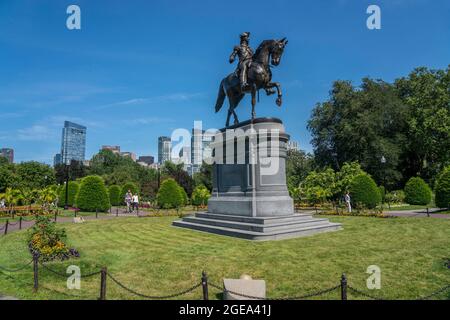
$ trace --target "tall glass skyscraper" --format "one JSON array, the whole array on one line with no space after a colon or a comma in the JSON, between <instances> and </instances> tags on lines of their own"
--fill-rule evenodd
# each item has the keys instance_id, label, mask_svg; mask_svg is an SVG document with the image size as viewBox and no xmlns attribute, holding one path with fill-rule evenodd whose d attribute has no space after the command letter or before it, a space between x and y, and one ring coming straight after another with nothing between
<instances>
[{"instance_id":1,"label":"tall glass skyscraper","mask_svg":"<svg viewBox=\"0 0 450 320\"><path fill-rule=\"evenodd\" d=\"M158 139L158 163L162 164L166 161L171 161L171 150L172 148L171 137L161 136Z\"/></svg>"},{"instance_id":2,"label":"tall glass skyscraper","mask_svg":"<svg viewBox=\"0 0 450 320\"><path fill-rule=\"evenodd\" d=\"M87 128L83 126L67 121L64 122L64 127L62 131L61 159L62 164L69 164L73 160L79 161L81 162L85 160L86 140L86 132Z\"/></svg>"}]
</instances>

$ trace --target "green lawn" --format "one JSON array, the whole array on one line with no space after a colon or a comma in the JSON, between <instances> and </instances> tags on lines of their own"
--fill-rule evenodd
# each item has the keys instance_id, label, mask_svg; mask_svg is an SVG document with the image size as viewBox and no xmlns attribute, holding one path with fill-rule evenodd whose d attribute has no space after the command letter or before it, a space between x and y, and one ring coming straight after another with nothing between
<instances>
[{"instance_id":1,"label":"green lawn","mask_svg":"<svg viewBox=\"0 0 450 320\"><path fill-rule=\"evenodd\" d=\"M345 230L308 237L272 242L253 242L172 227L171 222L175 217L147 218L130 217L107 220L90 221L83 224L65 224L71 245L80 251L81 258L69 261L52 263L51 267L62 272L71 264L80 265L82 274L89 273L105 266L120 281L137 291L150 295L162 295L184 290L200 280L201 271L206 269L212 282L220 285L224 277L237 278L243 273L250 274L253 278L266 280L268 297L280 297L300 295L338 284L341 273L346 272L351 285L373 295L391 299L406 299L426 295L450 283L450 270L444 266L443 259L450 258L450 221L442 219L403 218L387 219L356 217L333 217L329 220L342 223ZM80 290L68 290L65 285L66 281L45 270L40 269L40 291L36 294L31 293L32 273L31 266L24 271L17 273L0 272L0 293L27 299L97 299L100 284L99 275L82 281ZM30 260L25 243L25 232L16 232L0 238L0 265L12 268L17 267ZM382 270L382 289L369 291L365 287L367 266L377 264ZM107 299L134 299L137 298L124 291L108 279ZM201 288L183 297L189 299L200 299ZM335 299L339 297L338 291L319 297L323 299ZM450 293L435 296L436 299L450 299ZM211 298L218 298L216 290L210 288ZM349 299L361 298L350 294Z\"/></svg>"}]
</instances>

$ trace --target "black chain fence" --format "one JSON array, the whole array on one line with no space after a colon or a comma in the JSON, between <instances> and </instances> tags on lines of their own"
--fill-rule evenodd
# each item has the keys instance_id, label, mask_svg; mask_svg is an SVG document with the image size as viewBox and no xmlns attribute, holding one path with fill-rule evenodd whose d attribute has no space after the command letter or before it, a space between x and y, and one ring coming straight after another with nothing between
<instances>
[{"instance_id":1,"label":"black chain fence","mask_svg":"<svg viewBox=\"0 0 450 320\"><path fill-rule=\"evenodd\" d=\"M88 278L100 275L100 292L99 299L106 300L106 294L107 278L122 289L131 294L140 298L162 300L176 298L187 294L193 292L202 286L202 296L204 300L209 300L209 288L215 289L222 293L225 297L229 294L245 299L260 300L302 300L322 296L328 293L339 291L341 300L348 300L348 292L357 297L362 297L374 300L388 300L383 298L367 293L348 284L346 275L343 274L339 283L334 286L305 294L285 297L271 297L253 296L240 292L236 292L225 288L212 282L209 282L207 274L203 271L200 281L195 283L190 287L181 291L164 295L151 295L140 292L126 285L110 273L105 267L100 270L91 272L92 273L81 274L79 278ZM41 288L66 296L75 298L81 296L66 294L68 293L51 288L39 284L39 265L44 270L65 279L74 273L67 273L56 270L39 260L39 255L35 254L32 260L16 268L8 268L0 265L0 271L10 273L14 273L22 271L33 264L33 288L36 293ZM445 286L425 296L421 296L413 300L426 300L441 294L450 293L450 284Z\"/></svg>"},{"instance_id":2,"label":"black chain fence","mask_svg":"<svg viewBox=\"0 0 450 320\"><path fill-rule=\"evenodd\" d=\"M200 287L202 284L202 282L200 282L187 289L180 292L175 293L162 296L156 296L146 295L138 292L126 286L120 282L109 273L107 273L107 276L116 284L123 289L132 294L143 298L150 299L162 300L174 298L184 295L193 291Z\"/></svg>"}]
</instances>

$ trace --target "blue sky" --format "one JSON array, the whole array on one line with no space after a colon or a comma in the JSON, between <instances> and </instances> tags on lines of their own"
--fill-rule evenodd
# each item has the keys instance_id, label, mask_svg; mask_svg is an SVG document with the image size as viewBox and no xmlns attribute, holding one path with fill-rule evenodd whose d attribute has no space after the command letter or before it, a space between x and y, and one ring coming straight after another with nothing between
<instances>
[{"instance_id":1,"label":"blue sky","mask_svg":"<svg viewBox=\"0 0 450 320\"><path fill-rule=\"evenodd\" d=\"M139 155L157 155L157 136L170 134L176 128L192 128L194 120L202 120L204 129L224 127L226 109L215 115L213 110L220 80L236 68L226 61L241 32L252 32L251 44L254 48L264 39L287 37L289 42L280 65L273 70L275 81L281 82L284 90L284 104L280 110L274 103L275 97L262 95L257 110L257 116L274 116L283 119L287 130L303 149L311 151L310 136L306 128L307 121L315 104L326 99L332 83L335 79L348 79L359 85L361 77L381 78L388 81L407 74L415 67L445 68L450 62L450 2L446 0L409 0L367 1L361 0L293 1L203 1L155 0L149 1L85 0L0 0L0 146L14 148L17 162L31 160L51 163L54 154L59 151L63 120L69 120L88 126L87 157L93 156L103 144L121 145L123 151L134 151ZM66 7L74 3L81 7L82 29L70 31L66 27ZM382 30L369 30L366 26L368 4L378 4L382 11ZM250 116L249 99L237 110L242 121Z\"/></svg>"}]
</instances>

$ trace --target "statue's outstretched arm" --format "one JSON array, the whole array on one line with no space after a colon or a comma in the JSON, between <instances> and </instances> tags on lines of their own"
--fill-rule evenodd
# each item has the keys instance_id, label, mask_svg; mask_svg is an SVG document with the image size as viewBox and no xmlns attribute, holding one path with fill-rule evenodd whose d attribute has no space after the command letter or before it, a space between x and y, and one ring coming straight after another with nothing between
<instances>
[{"instance_id":1,"label":"statue's outstretched arm","mask_svg":"<svg viewBox=\"0 0 450 320\"><path fill-rule=\"evenodd\" d=\"M230 55L229 60L230 64L234 62L236 56L238 51L238 49L236 46L233 50L232 54Z\"/></svg>"}]
</instances>

